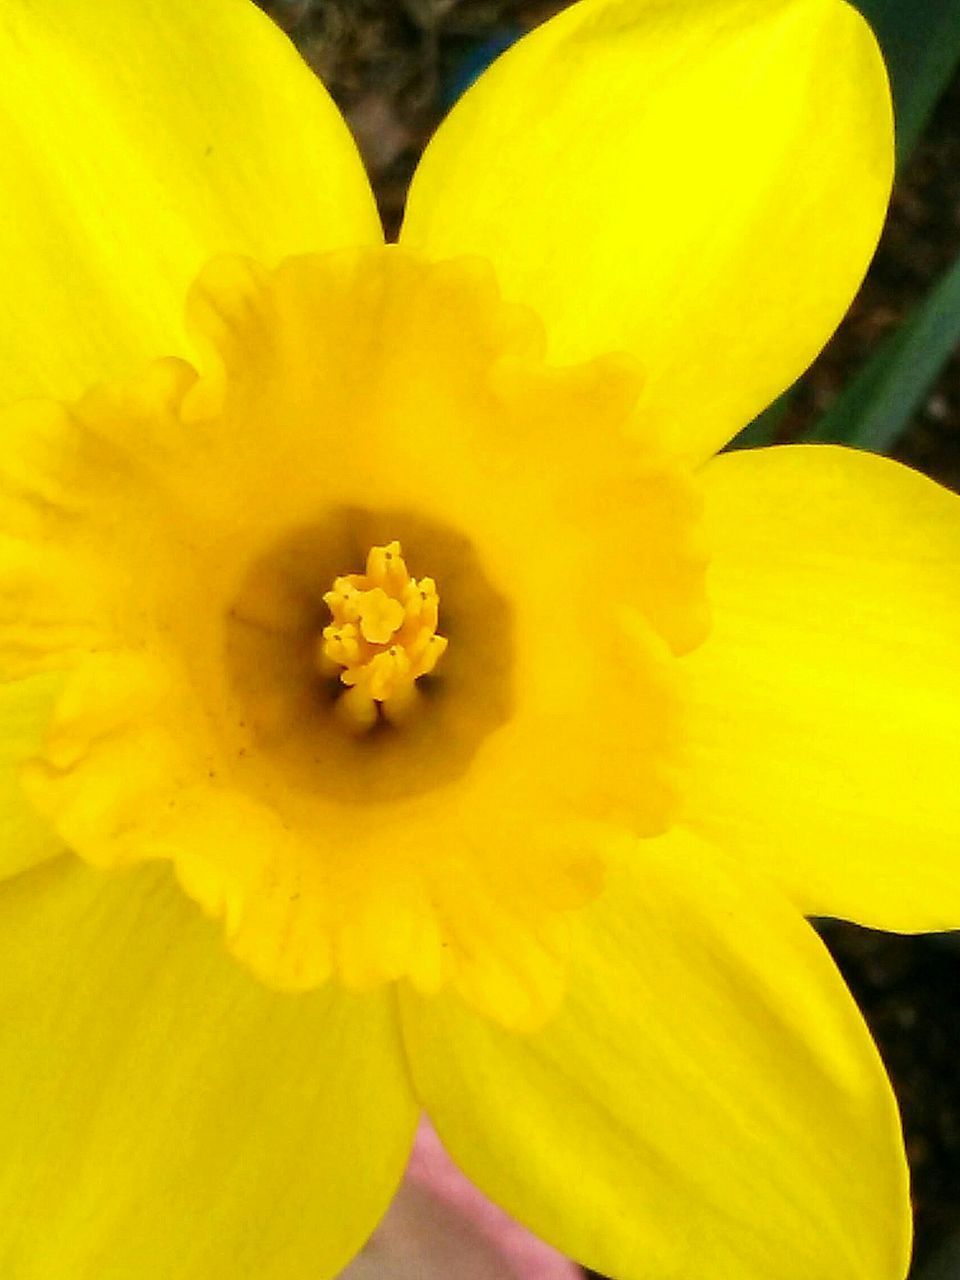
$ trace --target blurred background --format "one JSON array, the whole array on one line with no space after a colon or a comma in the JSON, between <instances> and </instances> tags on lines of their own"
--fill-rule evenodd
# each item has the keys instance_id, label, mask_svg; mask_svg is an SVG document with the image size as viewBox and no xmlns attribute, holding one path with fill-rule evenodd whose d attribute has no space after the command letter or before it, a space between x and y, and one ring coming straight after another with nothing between
<instances>
[{"instance_id":1,"label":"blurred background","mask_svg":"<svg viewBox=\"0 0 960 1280\"><path fill-rule=\"evenodd\" d=\"M898 122L898 181L884 238L856 304L829 346L801 381L743 434L734 446L803 438L845 442L893 455L957 490L960 485L960 0L858 0L877 32L891 71ZM407 185L421 151L444 113L487 64L522 34L567 4L540 0L261 0L262 7L290 34L345 112L366 162L389 235L399 228ZM881 934L836 922L818 924L874 1033L900 1099L913 1182L916 1224L915 1280L960 1280L960 935L912 938ZM465 1260L450 1280L470 1274Z\"/></svg>"}]
</instances>

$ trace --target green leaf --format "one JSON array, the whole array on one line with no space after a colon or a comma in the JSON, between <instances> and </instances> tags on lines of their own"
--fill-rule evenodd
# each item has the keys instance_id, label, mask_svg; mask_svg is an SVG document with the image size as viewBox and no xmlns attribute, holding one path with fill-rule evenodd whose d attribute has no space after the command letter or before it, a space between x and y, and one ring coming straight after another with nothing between
<instances>
[{"instance_id":1,"label":"green leaf","mask_svg":"<svg viewBox=\"0 0 960 1280\"><path fill-rule=\"evenodd\" d=\"M960 60L960 0L854 0L857 6L873 27L883 51L891 77L897 118L897 154L899 164L907 158L919 139L937 101L945 89Z\"/></svg>"},{"instance_id":2,"label":"green leaf","mask_svg":"<svg viewBox=\"0 0 960 1280\"><path fill-rule=\"evenodd\" d=\"M730 450L762 447L773 443L788 408L792 395L792 390L787 390L735 436L726 447Z\"/></svg>"},{"instance_id":3,"label":"green leaf","mask_svg":"<svg viewBox=\"0 0 960 1280\"><path fill-rule=\"evenodd\" d=\"M960 260L959 256L903 325L888 337L804 438L812 440L848 444L878 452L886 452L908 425L909 419L960 342Z\"/></svg>"}]
</instances>

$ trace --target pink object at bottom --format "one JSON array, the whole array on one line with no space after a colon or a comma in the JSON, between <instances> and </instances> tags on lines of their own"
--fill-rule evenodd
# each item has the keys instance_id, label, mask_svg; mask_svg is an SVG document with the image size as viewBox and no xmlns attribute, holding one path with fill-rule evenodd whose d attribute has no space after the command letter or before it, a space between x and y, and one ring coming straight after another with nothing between
<instances>
[{"instance_id":1,"label":"pink object at bottom","mask_svg":"<svg viewBox=\"0 0 960 1280\"><path fill-rule=\"evenodd\" d=\"M342 1274L341 1280L583 1280L582 1270L533 1235L485 1197L453 1164L428 1121L422 1120L407 1172L387 1215L360 1256Z\"/></svg>"}]
</instances>

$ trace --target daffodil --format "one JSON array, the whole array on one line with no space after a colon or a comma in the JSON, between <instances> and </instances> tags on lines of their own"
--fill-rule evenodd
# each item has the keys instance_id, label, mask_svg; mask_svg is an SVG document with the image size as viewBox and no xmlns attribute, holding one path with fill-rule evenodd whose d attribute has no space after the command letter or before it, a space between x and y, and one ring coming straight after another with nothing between
<instances>
[{"instance_id":1,"label":"daffodil","mask_svg":"<svg viewBox=\"0 0 960 1280\"><path fill-rule=\"evenodd\" d=\"M3 318L0 328L3 724L0 1063L0 1272L6 1280L290 1280L335 1274L359 1248L391 1200L424 1109L457 1163L491 1198L568 1255L619 1277L900 1280L909 1248L906 1174L895 1104L872 1041L805 913L920 931L960 923L955 769L960 704L957 499L892 461L814 446L712 455L805 367L847 307L878 237L891 179L891 116L885 70L866 24L841 0L583 0L518 44L467 94L435 136L415 177L399 245L386 246L355 149L331 102L281 34L245 0L7 0L0 20Z\"/></svg>"}]
</instances>

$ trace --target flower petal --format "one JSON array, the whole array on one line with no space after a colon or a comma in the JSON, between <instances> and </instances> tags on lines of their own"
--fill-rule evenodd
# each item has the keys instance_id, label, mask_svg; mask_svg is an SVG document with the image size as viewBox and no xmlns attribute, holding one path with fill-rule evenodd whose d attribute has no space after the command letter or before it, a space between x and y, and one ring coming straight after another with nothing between
<instances>
[{"instance_id":1,"label":"flower petal","mask_svg":"<svg viewBox=\"0 0 960 1280\"><path fill-rule=\"evenodd\" d=\"M359 1248L390 1201L414 1136L415 1111L400 1054L393 1003L383 999L347 997L334 987L306 996L284 996L259 985L225 955L214 930L155 866L109 877L66 857L8 882L0 892L0 966L4 975L0 1032L5 1085L0 1094L1 1273L29 1280L63 1277L214 1280L256 1275L259 1280L308 1280L336 1273Z\"/></svg>"},{"instance_id":2,"label":"flower petal","mask_svg":"<svg viewBox=\"0 0 960 1280\"><path fill-rule=\"evenodd\" d=\"M655 1275L736 1277L740 1280L801 1280L828 1275L840 1280L899 1280L907 1266L909 1217L905 1167L893 1098L870 1038L838 974L813 933L778 894L751 880L690 838L630 843L604 897L584 911L568 998L556 1020L540 1033L523 1037L498 1030L450 999L404 1002L404 1027L415 1084L448 1151L473 1181L532 1230L583 1263L626 1280Z\"/></svg>"},{"instance_id":3,"label":"flower petal","mask_svg":"<svg viewBox=\"0 0 960 1280\"><path fill-rule=\"evenodd\" d=\"M0 684L0 824L3 830L3 842L0 846L0 881L64 851L63 842L51 825L39 817L23 795L19 779L21 762L39 749L62 682L59 673L48 673L23 680Z\"/></svg>"},{"instance_id":4,"label":"flower petal","mask_svg":"<svg viewBox=\"0 0 960 1280\"><path fill-rule=\"evenodd\" d=\"M909 469L873 455L823 446L795 446L722 455L704 468L708 535L716 555L709 580L715 613L715 628L705 646L685 660L692 777L688 786L688 820L731 852L778 878L806 913L844 916L872 926L918 931L960 926L960 816L956 772L960 740L960 499Z\"/></svg>"},{"instance_id":5,"label":"flower petal","mask_svg":"<svg viewBox=\"0 0 960 1280\"><path fill-rule=\"evenodd\" d=\"M401 242L439 257L462 252L483 254L496 265L506 297L533 305L548 325L553 358L566 362L624 349L636 356L649 374L642 420L682 456L701 458L714 451L791 382L811 360L847 308L877 241L893 173L892 121L887 82L876 43L863 20L842 0L777 0L761 5L745 0L677 0L669 5L637 0L582 0L526 38L495 63L440 127L414 178Z\"/></svg>"},{"instance_id":6,"label":"flower petal","mask_svg":"<svg viewBox=\"0 0 960 1280\"><path fill-rule=\"evenodd\" d=\"M220 251L243 251L269 264L290 253L379 241L379 222L354 144L326 92L281 34L248 0L152 0L148 2L61 0L44 5L8 0L0 24L0 181L5 197L0 239L5 315L0 337L0 401L35 395L74 397L95 380L115 376L151 357L189 354L181 320L186 290L204 262Z\"/></svg>"}]
</instances>

